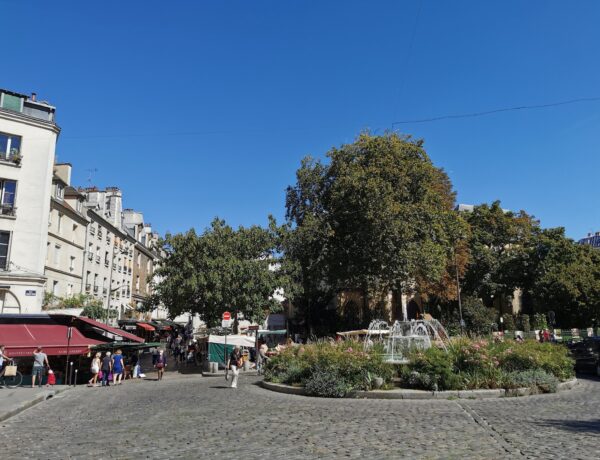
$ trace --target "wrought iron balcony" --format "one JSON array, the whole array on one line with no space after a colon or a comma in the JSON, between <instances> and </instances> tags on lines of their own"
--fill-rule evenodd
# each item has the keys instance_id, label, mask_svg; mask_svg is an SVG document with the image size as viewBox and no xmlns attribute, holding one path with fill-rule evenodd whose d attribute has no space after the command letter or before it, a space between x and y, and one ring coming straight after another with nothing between
<instances>
[{"instance_id":1,"label":"wrought iron balcony","mask_svg":"<svg viewBox=\"0 0 600 460\"><path fill-rule=\"evenodd\" d=\"M91 284L86 284L86 285L85 287L87 292L89 292L91 289Z\"/></svg>"}]
</instances>

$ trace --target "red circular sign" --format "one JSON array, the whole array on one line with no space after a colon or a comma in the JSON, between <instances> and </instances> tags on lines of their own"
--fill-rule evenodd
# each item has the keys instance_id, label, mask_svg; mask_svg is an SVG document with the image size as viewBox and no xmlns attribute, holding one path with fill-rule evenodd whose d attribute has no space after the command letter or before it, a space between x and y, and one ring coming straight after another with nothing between
<instances>
[{"instance_id":1,"label":"red circular sign","mask_svg":"<svg viewBox=\"0 0 600 460\"><path fill-rule=\"evenodd\" d=\"M222 318L224 320L231 320L231 316L230 312L227 311L223 313Z\"/></svg>"}]
</instances>

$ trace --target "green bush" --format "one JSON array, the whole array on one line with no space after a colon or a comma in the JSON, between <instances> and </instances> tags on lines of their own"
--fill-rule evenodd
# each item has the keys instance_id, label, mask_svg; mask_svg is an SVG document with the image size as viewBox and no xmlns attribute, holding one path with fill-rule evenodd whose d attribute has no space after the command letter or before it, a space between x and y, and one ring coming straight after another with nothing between
<instances>
[{"instance_id":1,"label":"green bush","mask_svg":"<svg viewBox=\"0 0 600 460\"><path fill-rule=\"evenodd\" d=\"M308 395L323 397L344 397L354 389L352 384L348 381L334 369L320 368L316 368L305 381L305 390Z\"/></svg>"},{"instance_id":2,"label":"green bush","mask_svg":"<svg viewBox=\"0 0 600 460\"><path fill-rule=\"evenodd\" d=\"M531 331L531 327L529 315L525 314L521 314L519 318L518 325L520 330L525 331L523 332L528 333Z\"/></svg>"},{"instance_id":3,"label":"green bush","mask_svg":"<svg viewBox=\"0 0 600 460\"><path fill-rule=\"evenodd\" d=\"M346 392L357 390L371 390L374 377L381 377L385 383L390 383L395 374L394 366L383 361L383 349L381 345L376 345L368 352L363 352L363 344L353 341L347 341L339 343L330 343L326 342L292 347L286 349L267 363L265 374L265 380L278 383L310 385L310 394L327 397L333 394L339 394L342 389ZM325 383L331 380L324 377L323 373L329 373L336 382L335 389ZM322 387L323 393L319 393Z\"/></svg>"},{"instance_id":4,"label":"green bush","mask_svg":"<svg viewBox=\"0 0 600 460\"><path fill-rule=\"evenodd\" d=\"M559 379L553 375L546 372L540 369L535 369L533 370L519 371L506 374L505 377L505 387L510 389L521 388L529 388L535 392L551 393L557 390Z\"/></svg>"},{"instance_id":5,"label":"green bush","mask_svg":"<svg viewBox=\"0 0 600 460\"><path fill-rule=\"evenodd\" d=\"M427 390L448 390L514 388L513 377L523 373L540 372L551 377L540 389L544 391L555 391L555 386L549 384L554 381L566 380L574 375L574 363L564 346L533 341L527 341L521 344L510 340L499 343L489 342L485 340L473 340L463 337L452 341L448 348L448 352L434 347L427 350L414 352L410 357L410 362L401 368L400 377L402 386Z\"/></svg>"},{"instance_id":6,"label":"green bush","mask_svg":"<svg viewBox=\"0 0 600 460\"><path fill-rule=\"evenodd\" d=\"M515 317L511 314L504 314L502 316L504 323L504 330L509 331L514 331L516 330L516 326Z\"/></svg>"}]
</instances>

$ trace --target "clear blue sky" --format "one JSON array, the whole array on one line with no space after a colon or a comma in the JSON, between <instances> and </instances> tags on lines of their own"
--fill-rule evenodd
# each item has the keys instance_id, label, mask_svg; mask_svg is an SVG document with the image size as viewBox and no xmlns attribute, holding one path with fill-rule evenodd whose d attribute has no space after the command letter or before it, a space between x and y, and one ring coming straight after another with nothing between
<instances>
[{"instance_id":1,"label":"clear blue sky","mask_svg":"<svg viewBox=\"0 0 600 460\"><path fill-rule=\"evenodd\" d=\"M0 0L2 23L2 69L0 87L26 93L34 91L57 107L57 119L63 130L58 145L58 160L74 164L74 185L87 185L89 169L98 168L91 181L97 186L121 186L126 206L140 210L160 233L205 228L217 214L234 225L264 224L269 212L281 219L284 213L284 193L304 155L323 156L330 147L349 142L364 128L380 133L395 121L600 96L600 1L448 1L444 0L378 1L104 1L100 2ZM576 238L600 227L600 211L597 204L600 162L600 101L553 108L502 113L484 117L394 126L423 139L433 161L448 171L458 193L458 202L479 203L500 199L506 209L524 209L541 219L543 226L565 226L569 235Z\"/></svg>"}]
</instances>

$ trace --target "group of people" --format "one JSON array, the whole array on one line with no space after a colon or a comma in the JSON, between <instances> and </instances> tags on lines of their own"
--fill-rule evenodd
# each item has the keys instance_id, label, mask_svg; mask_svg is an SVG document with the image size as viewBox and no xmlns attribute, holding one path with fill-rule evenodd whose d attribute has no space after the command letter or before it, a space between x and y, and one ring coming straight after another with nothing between
<instances>
[{"instance_id":1,"label":"group of people","mask_svg":"<svg viewBox=\"0 0 600 460\"><path fill-rule=\"evenodd\" d=\"M101 380L101 386L110 386L110 381L112 381L114 385L119 385L123 382L125 374L125 364L124 357L121 350L119 348L114 355L108 350L103 358L101 352L97 352L94 356L91 363L90 370L92 377L88 382L88 386L94 387L98 386L98 380Z\"/></svg>"},{"instance_id":2,"label":"group of people","mask_svg":"<svg viewBox=\"0 0 600 460\"><path fill-rule=\"evenodd\" d=\"M42 387L44 372L47 368L48 373L46 385L53 385L57 382L55 376L51 368L46 354L41 346L38 346L33 353L33 362L31 378L31 387L34 388L37 380L38 386ZM14 360L7 355L5 349L5 345L0 345L0 378L4 375L6 366L10 363L14 363Z\"/></svg>"}]
</instances>

